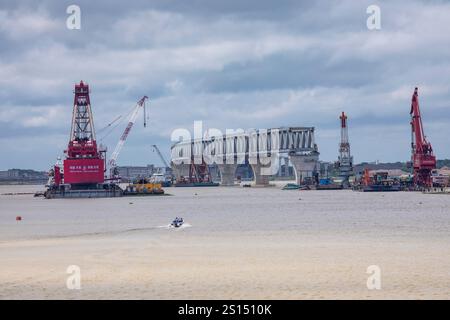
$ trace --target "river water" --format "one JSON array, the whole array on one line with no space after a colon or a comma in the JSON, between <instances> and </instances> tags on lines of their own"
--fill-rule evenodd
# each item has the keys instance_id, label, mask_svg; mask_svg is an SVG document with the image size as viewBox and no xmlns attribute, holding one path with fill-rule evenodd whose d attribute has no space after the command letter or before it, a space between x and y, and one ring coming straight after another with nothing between
<instances>
[{"instance_id":1,"label":"river water","mask_svg":"<svg viewBox=\"0 0 450 320\"><path fill-rule=\"evenodd\" d=\"M129 232L135 230L145 229L156 231L169 223L176 215L181 217L193 227L188 231L194 235L227 232L280 232L294 230L307 234L358 235L368 237L400 237L404 236L447 237L450 233L450 195L433 195L414 192L364 193L347 190L313 191L282 190L278 187L258 188L223 187L203 188L166 188L167 196L130 197L103 199L51 199L35 198L31 195L0 195L0 241L62 237L95 234ZM43 188L39 186L0 186L0 194L9 193L32 192ZM22 221L16 222L16 216L22 216Z\"/></svg>"},{"instance_id":2,"label":"river water","mask_svg":"<svg viewBox=\"0 0 450 320\"><path fill-rule=\"evenodd\" d=\"M321 299L325 298L362 299L402 298L415 299L449 299L450 292L450 195L435 195L412 192L364 193L347 190L313 191L282 190L279 186L264 188L220 187L200 188L166 188L167 196L131 197L103 199L52 199L34 198L32 194L16 195L0 195L0 299L128 299L193 299ZM66 289L67 267L73 265L79 266L82 274L82 290ZM382 290L370 290L367 286L367 269L375 267L382 271ZM30 193L43 188L38 186L0 186L0 193ZM186 222L184 229L167 228L176 216L183 217ZM15 221L20 215L23 221Z\"/></svg>"}]
</instances>

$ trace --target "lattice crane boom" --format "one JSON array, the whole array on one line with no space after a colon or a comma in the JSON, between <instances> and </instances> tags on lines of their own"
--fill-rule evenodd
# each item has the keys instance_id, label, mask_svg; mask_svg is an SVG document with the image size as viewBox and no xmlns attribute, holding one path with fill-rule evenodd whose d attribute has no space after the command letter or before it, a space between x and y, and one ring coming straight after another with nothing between
<instances>
[{"instance_id":1,"label":"lattice crane boom","mask_svg":"<svg viewBox=\"0 0 450 320\"><path fill-rule=\"evenodd\" d=\"M112 169L117 166L116 162L118 157L133 126L136 120L140 110L142 107L144 110L144 127L146 126L145 117L145 102L148 98L147 96L143 96L137 103L136 106L130 116L129 121L114 150L109 161L109 164Z\"/></svg>"},{"instance_id":2,"label":"lattice crane boom","mask_svg":"<svg viewBox=\"0 0 450 320\"><path fill-rule=\"evenodd\" d=\"M411 145L412 153L411 158L413 164L414 176L414 183L420 187L431 187L432 185L431 171L436 168L436 160L431 143L427 141L426 137L424 133L418 98L418 88L416 87L413 94L412 99L410 112L411 118L411 126L412 140Z\"/></svg>"}]
</instances>

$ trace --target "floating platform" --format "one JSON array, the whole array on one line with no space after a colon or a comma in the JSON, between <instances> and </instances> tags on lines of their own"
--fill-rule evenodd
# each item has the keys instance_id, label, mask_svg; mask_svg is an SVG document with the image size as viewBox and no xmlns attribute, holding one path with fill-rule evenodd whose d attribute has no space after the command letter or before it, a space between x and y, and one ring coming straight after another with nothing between
<instances>
[{"instance_id":1,"label":"floating platform","mask_svg":"<svg viewBox=\"0 0 450 320\"><path fill-rule=\"evenodd\" d=\"M158 183L148 182L147 179L140 179L142 180L130 184L125 188L124 193L125 196L139 196L156 195L160 195L164 194L164 191L161 186L161 183Z\"/></svg>"},{"instance_id":2,"label":"floating platform","mask_svg":"<svg viewBox=\"0 0 450 320\"><path fill-rule=\"evenodd\" d=\"M431 187L433 188L424 189L422 192L422 193L427 194L443 194L450 195L450 188L446 187Z\"/></svg>"},{"instance_id":3,"label":"floating platform","mask_svg":"<svg viewBox=\"0 0 450 320\"><path fill-rule=\"evenodd\" d=\"M51 189L47 190L44 194L45 198L49 199L68 198L103 198L122 197L124 194L122 189L118 188L119 189L96 189L74 190L65 190Z\"/></svg>"},{"instance_id":4,"label":"floating platform","mask_svg":"<svg viewBox=\"0 0 450 320\"><path fill-rule=\"evenodd\" d=\"M341 190L343 189L343 185L341 184L331 183L327 183L325 184L321 184L311 185L309 186L311 190Z\"/></svg>"},{"instance_id":5,"label":"floating platform","mask_svg":"<svg viewBox=\"0 0 450 320\"><path fill-rule=\"evenodd\" d=\"M342 190L343 188L343 186L342 185L334 184L330 184L328 185L318 185L312 188L312 190Z\"/></svg>"},{"instance_id":6,"label":"floating platform","mask_svg":"<svg viewBox=\"0 0 450 320\"><path fill-rule=\"evenodd\" d=\"M215 182L196 182L192 183L177 183L173 186L178 187L216 187L220 185L219 183Z\"/></svg>"},{"instance_id":7,"label":"floating platform","mask_svg":"<svg viewBox=\"0 0 450 320\"><path fill-rule=\"evenodd\" d=\"M89 186L84 188L79 186L74 187L70 185L62 185L50 187L44 192L44 196L48 199L71 198L110 198L132 196L145 196L164 195L164 191L159 184L131 184L124 190L117 184L99 184L97 185Z\"/></svg>"},{"instance_id":8,"label":"floating platform","mask_svg":"<svg viewBox=\"0 0 450 320\"><path fill-rule=\"evenodd\" d=\"M132 192L125 190L123 194L123 196L154 196L165 195L165 194L164 190L160 189L160 190L152 192Z\"/></svg>"},{"instance_id":9,"label":"floating platform","mask_svg":"<svg viewBox=\"0 0 450 320\"><path fill-rule=\"evenodd\" d=\"M383 185L370 185L368 186L363 186L357 189L355 189L356 191L369 192L393 192L402 191L402 189L400 185L389 185L391 186Z\"/></svg>"}]
</instances>

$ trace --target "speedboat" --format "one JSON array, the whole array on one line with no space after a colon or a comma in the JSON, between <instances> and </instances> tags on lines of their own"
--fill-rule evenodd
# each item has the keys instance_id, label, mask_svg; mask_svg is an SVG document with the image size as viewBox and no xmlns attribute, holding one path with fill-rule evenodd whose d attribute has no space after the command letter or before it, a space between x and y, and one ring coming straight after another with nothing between
<instances>
[{"instance_id":1,"label":"speedboat","mask_svg":"<svg viewBox=\"0 0 450 320\"><path fill-rule=\"evenodd\" d=\"M172 221L171 226L172 226L176 228L177 228L183 225L184 221L183 218L177 217Z\"/></svg>"}]
</instances>

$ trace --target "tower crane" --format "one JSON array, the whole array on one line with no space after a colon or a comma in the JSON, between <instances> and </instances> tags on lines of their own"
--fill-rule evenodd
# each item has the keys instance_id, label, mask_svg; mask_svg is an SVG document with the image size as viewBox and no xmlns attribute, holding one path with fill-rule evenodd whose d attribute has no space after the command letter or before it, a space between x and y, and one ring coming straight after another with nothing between
<instances>
[{"instance_id":1,"label":"tower crane","mask_svg":"<svg viewBox=\"0 0 450 320\"><path fill-rule=\"evenodd\" d=\"M352 173L353 169L353 158L350 153L350 146L348 134L347 116L343 111L339 118L341 121L341 140L339 146L339 156L337 164L339 169L339 175L343 181L342 183L345 188L349 187L349 177Z\"/></svg>"},{"instance_id":2,"label":"tower crane","mask_svg":"<svg viewBox=\"0 0 450 320\"><path fill-rule=\"evenodd\" d=\"M148 98L147 96L143 96L137 103L133 111L130 116L129 121L113 152L109 161L110 171L110 179L116 179L118 175L117 169L117 165L116 161L129 134L137 118L140 109L142 108L144 111L144 127L146 127L145 108L145 102Z\"/></svg>"},{"instance_id":3,"label":"tower crane","mask_svg":"<svg viewBox=\"0 0 450 320\"><path fill-rule=\"evenodd\" d=\"M427 141L424 133L418 99L418 88L416 87L413 94L410 112L411 118L411 154L412 152L411 158L413 166L414 184L418 187L432 187L432 179L431 174L432 170L436 168L436 159L430 142Z\"/></svg>"},{"instance_id":4,"label":"tower crane","mask_svg":"<svg viewBox=\"0 0 450 320\"><path fill-rule=\"evenodd\" d=\"M75 85L73 110L72 117L72 122L68 147L64 152L66 153L66 158L63 162L64 172L64 184L72 184L72 189L78 186L81 188L87 185L94 186L104 183L104 173L105 163L103 151L98 148L97 144L91 107L89 85L80 80L80 83ZM55 166L55 181L58 186L61 182L60 165Z\"/></svg>"}]
</instances>

